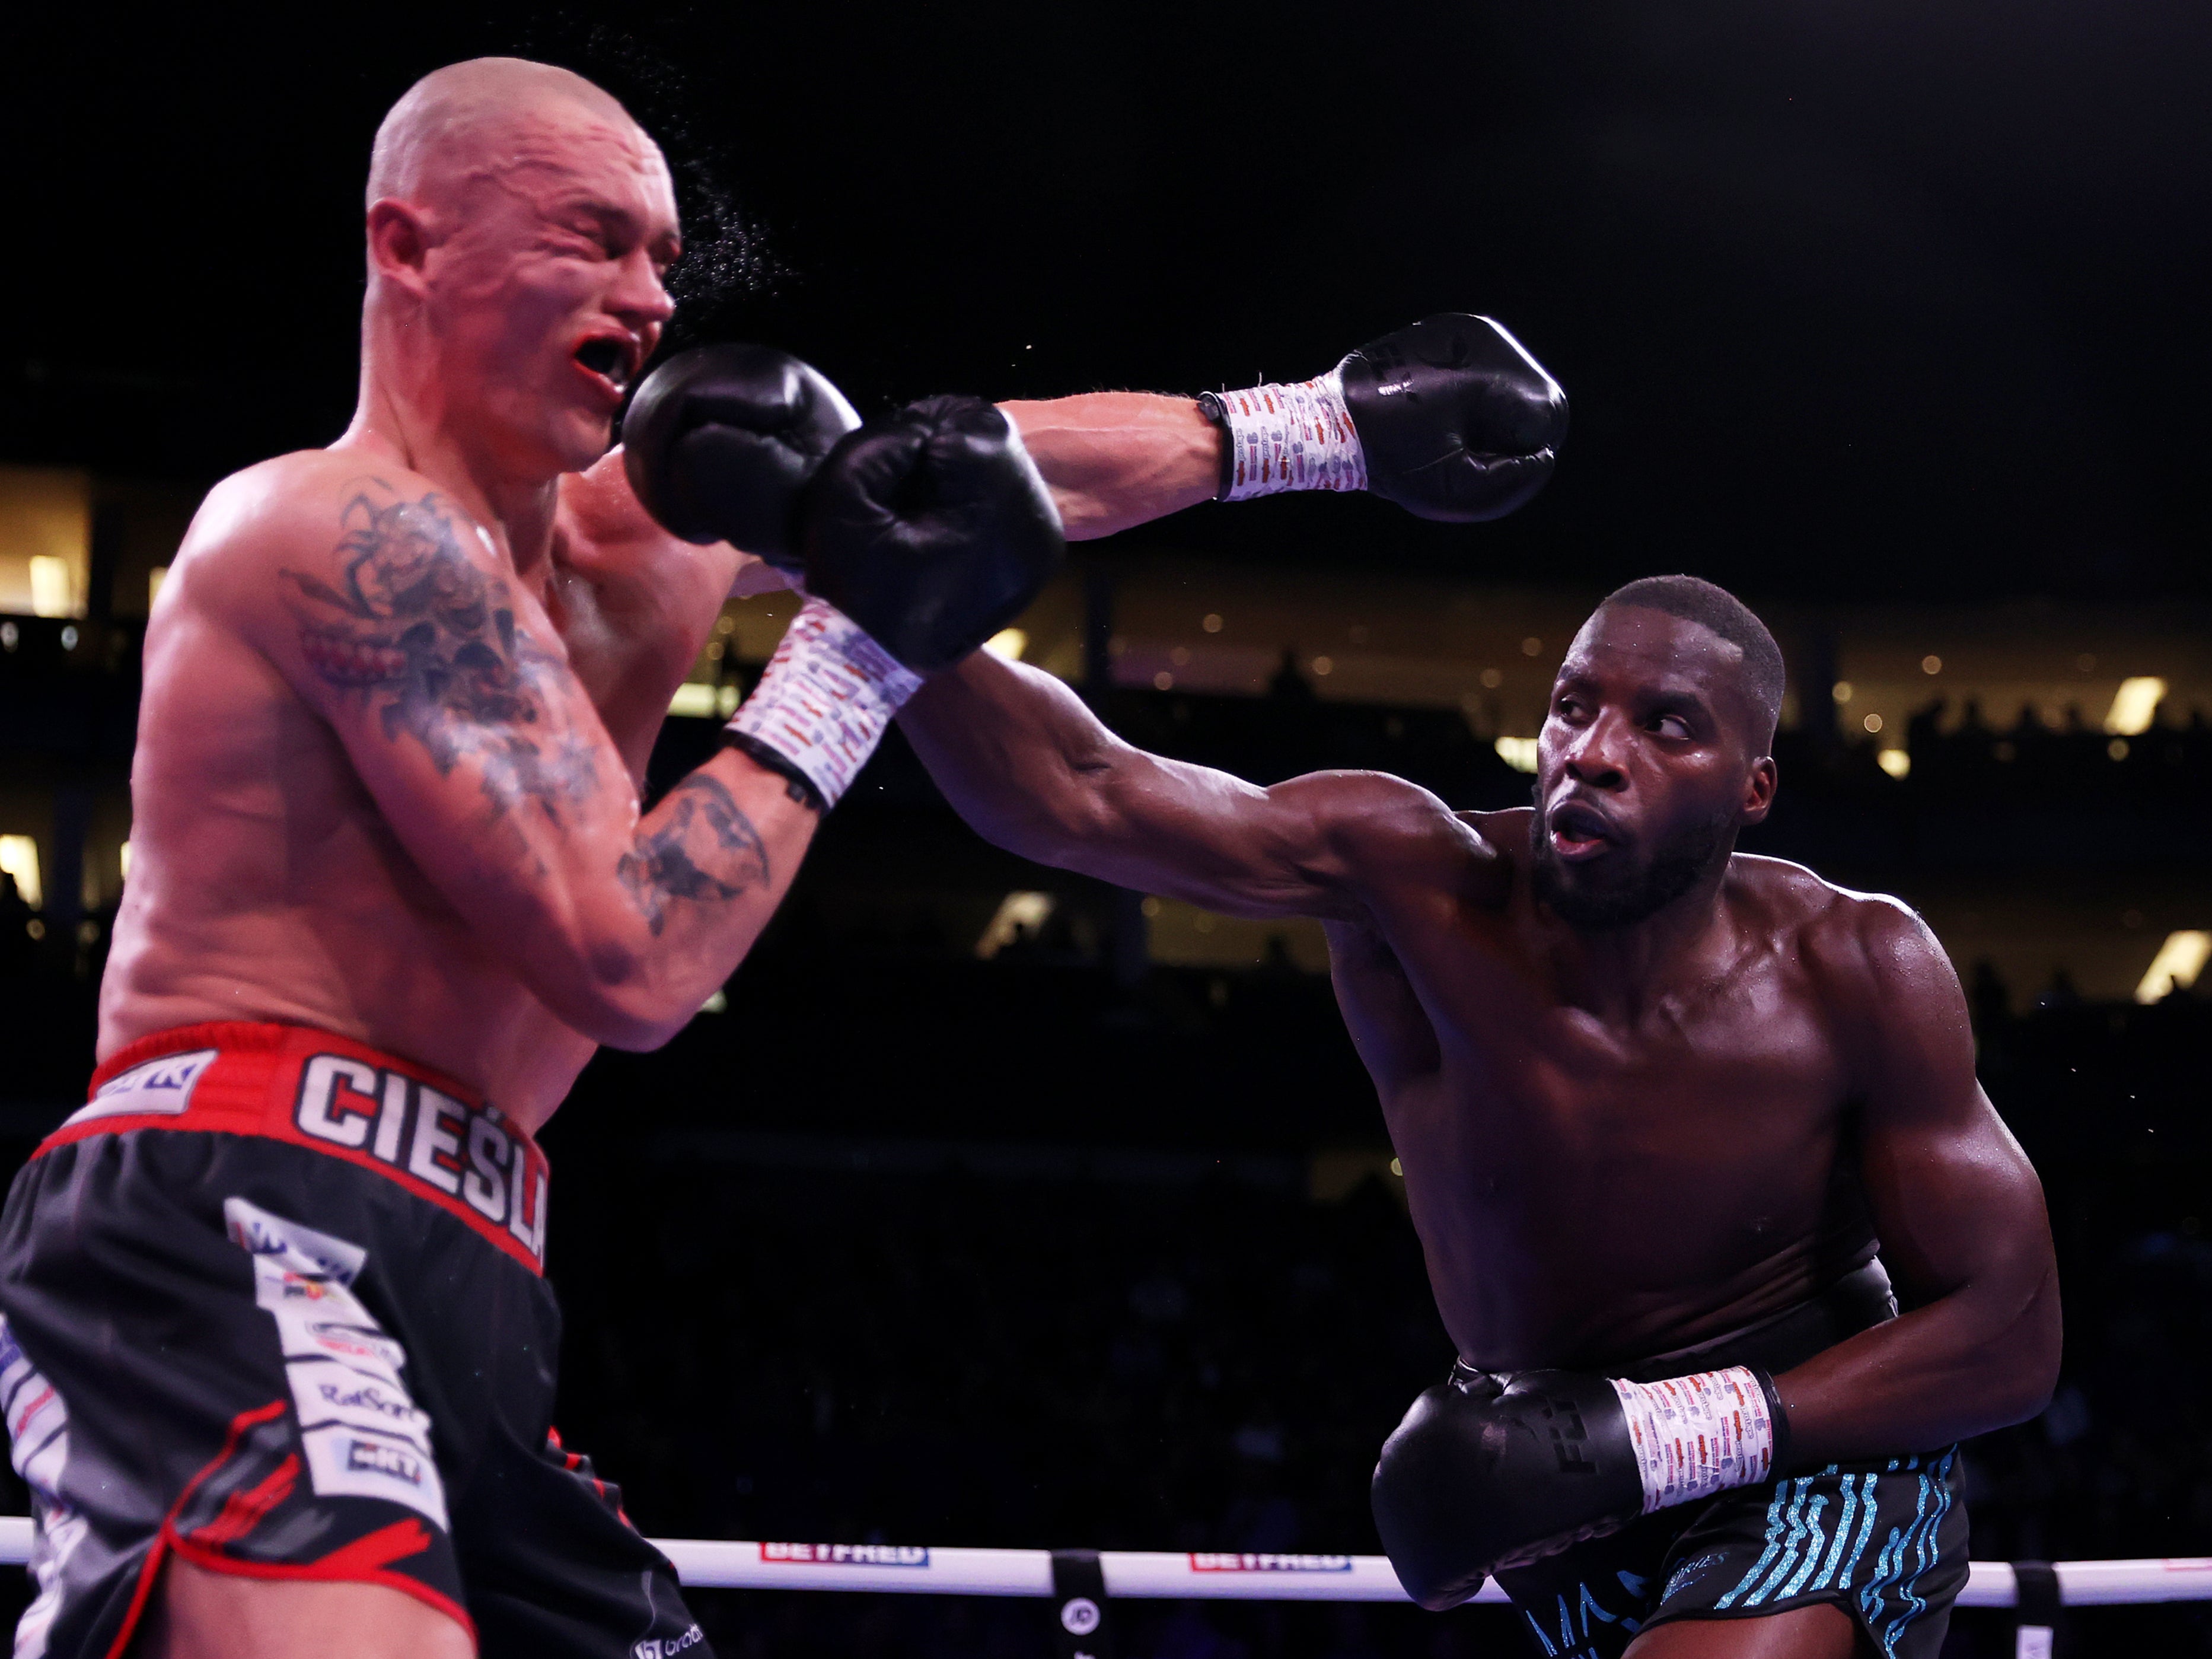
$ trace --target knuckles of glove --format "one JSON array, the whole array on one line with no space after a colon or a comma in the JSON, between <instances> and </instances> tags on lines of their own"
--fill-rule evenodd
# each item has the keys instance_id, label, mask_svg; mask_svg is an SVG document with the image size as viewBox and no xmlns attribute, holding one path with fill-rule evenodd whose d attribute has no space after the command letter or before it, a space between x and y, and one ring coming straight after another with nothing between
<instances>
[{"instance_id":1,"label":"knuckles of glove","mask_svg":"<svg viewBox=\"0 0 2212 1659\"><path fill-rule=\"evenodd\" d=\"M1369 489L1423 518L1455 522L1482 521L1505 516L1531 499L1550 477L1567 427L1568 404L1561 387L1508 331L1488 317L1447 313L1422 320L1357 349L1337 365L1344 397L1366 460Z\"/></svg>"},{"instance_id":2,"label":"knuckles of glove","mask_svg":"<svg viewBox=\"0 0 2212 1659\"><path fill-rule=\"evenodd\" d=\"M937 396L860 428L840 442L806 487L801 511L807 589L848 616L899 661L921 674L939 672L967 655L1027 608L1064 559L1064 532L1049 492L1011 423L997 408L976 398Z\"/></svg>"},{"instance_id":3,"label":"knuckles of glove","mask_svg":"<svg viewBox=\"0 0 2212 1659\"><path fill-rule=\"evenodd\" d=\"M1542 1370L1477 1377L1466 1386L1452 1382L1424 1391L1382 1448L1370 1489L1373 1512L1386 1553L1407 1594L1423 1607L1437 1612L1469 1600L1494 1571L1522 1565L1616 1528L1643 1510L1641 1476L1618 1398L1605 1378L1559 1371Z\"/></svg>"},{"instance_id":4,"label":"knuckles of glove","mask_svg":"<svg viewBox=\"0 0 2212 1659\"><path fill-rule=\"evenodd\" d=\"M700 545L724 540L787 571L800 568L799 501L805 483L837 442L860 422L852 405L825 376L795 357L765 345L726 343L696 349L667 360L641 383L623 420L624 468L634 491L653 518L672 534Z\"/></svg>"}]
</instances>

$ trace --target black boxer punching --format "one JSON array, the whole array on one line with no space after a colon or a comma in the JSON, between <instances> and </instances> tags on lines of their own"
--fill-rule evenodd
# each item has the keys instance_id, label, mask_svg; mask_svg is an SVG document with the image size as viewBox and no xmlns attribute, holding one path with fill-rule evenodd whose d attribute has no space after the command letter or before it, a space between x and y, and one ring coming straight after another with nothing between
<instances>
[{"instance_id":1,"label":"black boxer punching","mask_svg":"<svg viewBox=\"0 0 2212 1659\"><path fill-rule=\"evenodd\" d=\"M1128 747L1048 675L979 655L906 705L901 723L952 803L990 840L1030 858L1239 916L1320 918L1340 1006L1381 1098L1440 1312L1462 1358L1449 1379L1421 1397L1382 1452L1371 1493L1381 1536L1408 1591L1431 1608L1462 1601L1494 1572L1547 1656L1935 1656L1967 1565L1957 1441L2039 1412L2054 1386L2061 1325L2051 1242L2039 1182L1978 1087L1963 995L1938 943L1904 904L1834 887L1800 866L1733 851L1773 802L1783 662L1768 629L1735 598L1691 576L1632 582L1597 608L1565 654L1541 733L1532 808L1463 814L1414 785L1375 773L1321 773L1265 788ZM1526 445L1522 406L1455 399L1467 436L1449 441L1389 384L1373 405L1423 435L1389 428L1389 453L1449 456L1399 476L1367 445L1364 469L1422 509L1478 517L1486 490L1461 456ZM1354 358L1340 374L1355 442L1374 435ZM1350 453L1322 447L1308 476L1358 480ZM1264 444L1238 478L1285 470ZM1306 390L1325 432L1325 386Z\"/></svg>"},{"instance_id":2,"label":"black boxer punching","mask_svg":"<svg viewBox=\"0 0 2212 1659\"><path fill-rule=\"evenodd\" d=\"M1542 735L1534 810L1461 815L1417 787L1374 774L1322 774L1267 788L1129 749L1047 674L977 655L908 702L900 719L950 799L988 838L1027 856L1239 915L1315 915L1327 925L1340 1000L1382 1100L1443 1320L1462 1357L1385 1444L1373 1485L1377 1527L1407 1589L1432 1608L1462 1601L1495 1572L1546 1656L1934 1655L1966 1565L1958 1438L2030 1416L2049 1395L2057 1359L2059 1304L2039 1185L1977 1085L1962 996L1938 945L1906 908L1732 849L1771 805L1784 665L1769 630L1731 595L1688 576L1631 583L1591 617L1563 664ZM1010 406L1078 536L1129 524L1129 480L1146 478L1151 507L1296 489L1376 490L1426 517L1472 521L1512 510L1549 476L1566 413L1559 390L1504 330L1481 318L1445 316L1363 346L1326 376L1198 399L1221 436L1209 447L1182 402L1116 394Z\"/></svg>"}]
</instances>

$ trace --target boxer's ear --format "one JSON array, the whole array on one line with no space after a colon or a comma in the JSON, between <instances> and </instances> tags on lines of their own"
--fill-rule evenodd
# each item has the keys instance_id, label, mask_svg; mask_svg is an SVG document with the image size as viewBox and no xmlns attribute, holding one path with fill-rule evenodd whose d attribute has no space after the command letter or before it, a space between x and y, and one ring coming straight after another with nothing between
<instances>
[{"instance_id":1,"label":"boxer's ear","mask_svg":"<svg viewBox=\"0 0 2212 1659\"><path fill-rule=\"evenodd\" d=\"M1762 823L1770 811L1778 782L1778 767L1771 757L1762 757L1753 763L1747 777L1739 811L1739 823L1747 826Z\"/></svg>"},{"instance_id":2,"label":"boxer's ear","mask_svg":"<svg viewBox=\"0 0 2212 1659\"><path fill-rule=\"evenodd\" d=\"M393 198L380 198L368 208L367 218L367 248L371 269L384 280L394 282L419 295L424 287L424 268L430 241L421 210L411 204Z\"/></svg>"}]
</instances>

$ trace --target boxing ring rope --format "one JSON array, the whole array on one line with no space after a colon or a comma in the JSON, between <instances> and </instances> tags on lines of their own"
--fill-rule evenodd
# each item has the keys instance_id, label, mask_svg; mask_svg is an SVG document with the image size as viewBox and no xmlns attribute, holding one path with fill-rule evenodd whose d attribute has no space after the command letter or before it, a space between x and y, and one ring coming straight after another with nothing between
<instances>
[{"instance_id":1,"label":"boxing ring rope","mask_svg":"<svg viewBox=\"0 0 2212 1659\"><path fill-rule=\"evenodd\" d=\"M925 1594L1047 1598L1054 1595L1054 1552L1046 1550L783 1543L655 1539L690 1588ZM1403 1601L1408 1600L1385 1558L1373 1555L1260 1554L1102 1551L1096 1555L1109 1595L1116 1599ZM2212 1600L2212 1557L2060 1562L2054 1565L2063 1605L2081 1607ZM2014 1570L2008 1562L1976 1561L1957 1604L1967 1607L2012 1607L2019 1601ZM27 1561L33 1529L27 1517L0 1516L0 1565ZM1504 1603L1504 1593L1492 1582L1474 1599L1480 1603Z\"/></svg>"}]
</instances>

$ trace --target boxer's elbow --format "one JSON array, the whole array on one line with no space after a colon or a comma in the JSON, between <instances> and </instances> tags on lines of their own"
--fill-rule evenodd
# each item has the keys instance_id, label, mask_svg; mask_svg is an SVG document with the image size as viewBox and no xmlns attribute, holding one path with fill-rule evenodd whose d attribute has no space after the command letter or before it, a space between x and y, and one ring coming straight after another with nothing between
<instances>
[{"instance_id":1,"label":"boxer's elbow","mask_svg":"<svg viewBox=\"0 0 2212 1659\"><path fill-rule=\"evenodd\" d=\"M1982 1345L1983 1362L1978 1368L1989 1430L2031 1420L2048 1407L2058 1383L2063 1346L2063 1330L2055 1268L2046 1268L2032 1286L2013 1294L2008 1316L1995 1340Z\"/></svg>"},{"instance_id":2,"label":"boxer's elbow","mask_svg":"<svg viewBox=\"0 0 2212 1659\"><path fill-rule=\"evenodd\" d=\"M2063 1330L2054 1273L2031 1318L2033 1326L2021 1346L2013 1398L2008 1403L2016 1414L2008 1420L2019 1423L2039 1415L2051 1404L2059 1381L2063 1345Z\"/></svg>"},{"instance_id":3,"label":"boxer's elbow","mask_svg":"<svg viewBox=\"0 0 2212 1659\"><path fill-rule=\"evenodd\" d=\"M697 1010L696 1006L678 1009L670 999L635 977L602 971L586 971L539 988L539 997L564 1024L602 1046L635 1052L651 1051L665 1044Z\"/></svg>"},{"instance_id":4,"label":"boxer's elbow","mask_svg":"<svg viewBox=\"0 0 2212 1659\"><path fill-rule=\"evenodd\" d=\"M664 1046L698 1011L699 1000L678 995L653 957L637 940L613 936L572 938L537 955L528 975L533 990L562 1022L600 1045L631 1051L647 1051Z\"/></svg>"},{"instance_id":5,"label":"boxer's elbow","mask_svg":"<svg viewBox=\"0 0 2212 1659\"><path fill-rule=\"evenodd\" d=\"M2055 1393L2059 1374L2056 1353L2045 1359L2039 1356L2007 1367L1991 1375L1985 1385L1984 1408L1978 1415L1980 1422L1972 1432L1988 1432L2027 1422L2039 1416L2048 1407Z\"/></svg>"}]
</instances>

